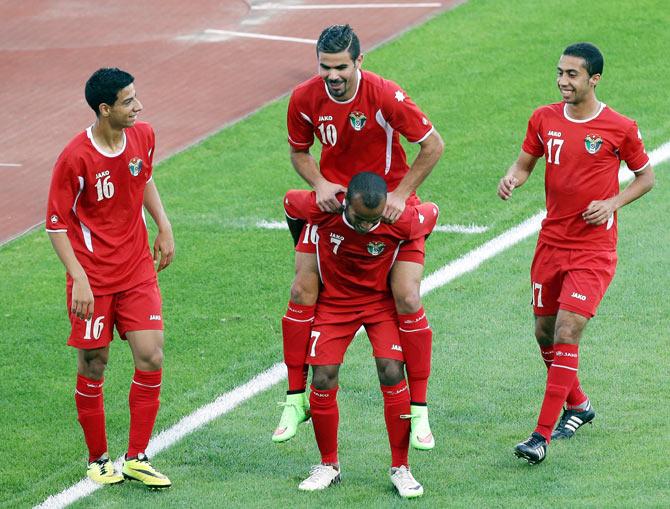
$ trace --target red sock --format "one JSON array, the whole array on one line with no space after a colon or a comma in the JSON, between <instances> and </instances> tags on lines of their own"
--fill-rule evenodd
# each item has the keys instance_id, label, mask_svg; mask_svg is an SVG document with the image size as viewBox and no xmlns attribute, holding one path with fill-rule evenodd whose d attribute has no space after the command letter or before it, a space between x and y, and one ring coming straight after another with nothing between
<instances>
[{"instance_id":1,"label":"red sock","mask_svg":"<svg viewBox=\"0 0 670 509\"><path fill-rule=\"evenodd\" d=\"M107 451L107 443L103 397L103 390L104 378L97 380L89 379L78 373L76 383L75 398L78 420L83 430L85 439L89 452L89 462L95 461Z\"/></svg>"},{"instance_id":2,"label":"red sock","mask_svg":"<svg viewBox=\"0 0 670 509\"><path fill-rule=\"evenodd\" d=\"M140 453L144 453L151 435L160 403L159 397L162 375L162 369L155 371L141 371L135 368L129 395L130 419L129 441L127 457L135 457Z\"/></svg>"},{"instance_id":3,"label":"red sock","mask_svg":"<svg viewBox=\"0 0 670 509\"><path fill-rule=\"evenodd\" d=\"M384 415L391 449L392 461L391 467L399 467L403 465L409 467L408 458L410 427L410 423L409 419L400 419L401 415L410 413L410 396L408 390L406 381L404 380L393 386L387 386L381 385L384 402Z\"/></svg>"},{"instance_id":4,"label":"red sock","mask_svg":"<svg viewBox=\"0 0 670 509\"><path fill-rule=\"evenodd\" d=\"M432 331L422 308L414 314L398 314L399 322L400 340L406 364L411 402L425 404L427 400L427 391L428 379L430 375L431 363Z\"/></svg>"},{"instance_id":5,"label":"red sock","mask_svg":"<svg viewBox=\"0 0 670 509\"><path fill-rule=\"evenodd\" d=\"M554 359L554 345L549 346L545 346L539 345L540 349L542 358L548 371Z\"/></svg>"},{"instance_id":6,"label":"red sock","mask_svg":"<svg viewBox=\"0 0 670 509\"><path fill-rule=\"evenodd\" d=\"M321 454L322 463L327 464L338 464L338 437L339 411L337 403L337 395L338 387L327 390L318 390L311 386L310 389L310 409L316 441Z\"/></svg>"},{"instance_id":7,"label":"red sock","mask_svg":"<svg viewBox=\"0 0 670 509\"><path fill-rule=\"evenodd\" d=\"M311 328L314 317L315 305L309 306L289 302L287 311L282 320L282 327L284 358L288 371L288 389L290 393L304 391L306 387L307 373L308 367L306 360L311 334Z\"/></svg>"},{"instance_id":8,"label":"red sock","mask_svg":"<svg viewBox=\"0 0 670 509\"><path fill-rule=\"evenodd\" d=\"M576 380L578 367L578 345L568 344L554 344L554 360L548 372L545 394L535 431L543 435L549 441L554 426L558 418L568 393Z\"/></svg>"},{"instance_id":9,"label":"red sock","mask_svg":"<svg viewBox=\"0 0 670 509\"><path fill-rule=\"evenodd\" d=\"M580 406L588 400L588 396L584 392L581 387L580 382L578 377L576 377L575 381L566 398L566 405L568 408L572 408ZM548 371L554 359L554 349L553 345L548 347L540 346L541 354Z\"/></svg>"}]
</instances>

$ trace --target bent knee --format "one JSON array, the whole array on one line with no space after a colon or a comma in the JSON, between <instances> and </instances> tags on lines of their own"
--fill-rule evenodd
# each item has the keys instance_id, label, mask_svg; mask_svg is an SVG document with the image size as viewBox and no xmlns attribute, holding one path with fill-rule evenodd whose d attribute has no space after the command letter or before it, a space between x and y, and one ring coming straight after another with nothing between
<instances>
[{"instance_id":1,"label":"bent knee","mask_svg":"<svg viewBox=\"0 0 670 509\"><path fill-rule=\"evenodd\" d=\"M394 298L397 311L400 314L409 314L418 312L422 306L420 294L418 288L413 288L409 289L405 288L403 290L397 293L394 292Z\"/></svg>"}]
</instances>

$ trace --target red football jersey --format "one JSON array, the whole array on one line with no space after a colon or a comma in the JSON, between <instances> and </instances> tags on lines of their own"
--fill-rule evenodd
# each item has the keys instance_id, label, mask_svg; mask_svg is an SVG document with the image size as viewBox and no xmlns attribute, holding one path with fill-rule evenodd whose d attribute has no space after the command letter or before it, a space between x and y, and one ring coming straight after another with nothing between
<instances>
[{"instance_id":1,"label":"red football jersey","mask_svg":"<svg viewBox=\"0 0 670 509\"><path fill-rule=\"evenodd\" d=\"M319 272L323 287L319 295L319 302L326 305L351 308L380 301L391 297L388 276L402 242L426 236L433 230L440 212L436 204L428 203L406 207L399 219L393 224L380 223L366 234L360 234L348 223L344 213L338 214L323 213L317 206L314 192L302 190L287 191L284 202L287 217L307 220L316 230L317 257ZM342 193L337 198L344 198Z\"/></svg>"},{"instance_id":2,"label":"red football jersey","mask_svg":"<svg viewBox=\"0 0 670 509\"><path fill-rule=\"evenodd\" d=\"M345 102L338 102L330 96L324 80L318 75L295 88L290 99L287 116L288 138L290 144L297 149L305 149L313 145L315 135L322 144L320 171L327 180L346 186L354 175L363 171L374 172L384 178L390 191L394 190L409 169L404 150L400 144L399 133L412 143L419 143L429 136L433 130L433 125L402 89L396 84L368 71L359 71L358 87L353 97Z\"/></svg>"},{"instance_id":3,"label":"red football jersey","mask_svg":"<svg viewBox=\"0 0 670 509\"><path fill-rule=\"evenodd\" d=\"M618 174L621 160L625 161L632 171L641 171L649 162L636 122L620 114L603 104L597 114L590 119L580 120L571 119L567 113L567 105L561 102L537 108L530 118L522 150L531 155L546 158L545 188L547 212L540 234L540 239L548 244L565 248L591 250L615 250L617 239L616 213L603 226L588 225L581 216L592 200L607 200L619 193Z\"/></svg>"},{"instance_id":4,"label":"red football jersey","mask_svg":"<svg viewBox=\"0 0 670 509\"><path fill-rule=\"evenodd\" d=\"M151 125L138 121L134 127L124 129L124 146L117 154L104 153L94 142L90 127L72 140L61 153L53 170L47 207L46 228L48 232L66 232L78 260L85 271L94 294L101 295L119 292L137 285L155 275L143 210L143 199L146 183L151 179L155 137Z\"/></svg>"}]
</instances>

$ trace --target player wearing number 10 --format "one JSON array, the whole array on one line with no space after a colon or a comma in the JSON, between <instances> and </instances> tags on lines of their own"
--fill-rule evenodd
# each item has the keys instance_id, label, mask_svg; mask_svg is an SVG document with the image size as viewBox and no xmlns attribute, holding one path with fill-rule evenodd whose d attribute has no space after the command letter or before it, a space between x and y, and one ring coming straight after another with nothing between
<instances>
[{"instance_id":1,"label":"player wearing number 10","mask_svg":"<svg viewBox=\"0 0 670 509\"><path fill-rule=\"evenodd\" d=\"M498 184L498 195L505 200L510 198L514 189L525 183L539 158L546 158L545 183L547 217L543 222L531 268L532 300L535 319L535 335L548 370L545 393L535 430L528 439L515 447L515 454L533 464L544 460L550 439L571 438L579 427L593 420L596 415L578 380L579 341L588 321L593 316L614 275L617 259L617 210L640 197L653 187L654 175L636 123L597 100L595 90L603 72L603 55L590 43L578 43L565 48L557 67L557 85L564 101L538 108L531 116L520 155ZM635 176L633 182L620 193L618 178L620 163L623 159ZM564 404L563 416L554 428Z\"/></svg>"},{"instance_id":2,"label":"player wearing number 10","mask_svg":"<svg viewBox=\"0 0 670 509\"><path fill-rule=\"evenodd\" d=\"M152 177L155 142L153 130L148 123L136 122L142 108L130 74L115 68L103 68L95 72L86 83L85 92L86 100L96 114L96 123L73 138L60 155L53 170L47 207L46 228L54 248L67 271L67 301L71 329L68 344L78 349L78 371L75 394L77 412L89 452L87 476L99 484L117 484L125 479L137 480L154 489L170 487L170 480L152 467L145 454L159 407L163 354L163 326L160 295L154 262L158 260L158 272L170 264L174 253L174 242L171 228ZM108 454L103 399L103 376L115 327L131 348L135 365L129 396L130 416L129 444L121 476L115 471ZM152 259L142 206L147 208L159 228Z\"/></svg>"},{"instance_id":3,"label":"player wearing number 10","mask_svg":"<svg viewBox=\"0 0 670 509\"><path fill-rule=\"evenodd\" d=\"M350 25L333 25L323 30L316 45L318 74L295 88L288 104L287 123L291 161L295 170L315 191L317 205L321 211L333 213L341 208L335 194L345 190L352 177L361 172L372 172L383 178L389 190L383 214L384 222L392 224L400 217L405 207L420 203L415 192L438 161L443 151L442 139L426 116L397 84L361 68L363 59L358 38ZM419 289L424 267L424 238L402 244L390 275L390 283L400 324L400 341L405 357L412 404L412 447L423 450L432 449L435 442L428 423L427 388L430 369L432 332L422 306ZM282 321L285 362L288 368L288 389L284 412L273 437L274 442L284 442L295 435L297 424L308 418L305 359L319 286L314 239L307 224L295 255L296 274L292 285L287 312ZM399 135L421 146L414 161L409 166ZM318 163L309 152L316 138L321 143L321 156ZM299 221L289 222L292 230L302 227Z\"/></svg>"}]
</instances>

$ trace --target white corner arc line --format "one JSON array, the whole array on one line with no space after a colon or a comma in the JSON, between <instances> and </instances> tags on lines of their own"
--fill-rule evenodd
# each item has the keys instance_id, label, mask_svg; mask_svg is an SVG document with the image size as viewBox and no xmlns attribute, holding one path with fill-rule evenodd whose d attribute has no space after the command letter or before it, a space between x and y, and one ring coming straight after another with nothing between
<instances>
[{"instance_id":1,"label":"white corner arc line","mask_svg":"<svg viewBox=\"0 0 670 509\"><path fill-rule=\"evenodd\" d=\"M412 8L439 8L444 5L440 2L420 2L416 3L398 2L393 3L371 3L349 4L328 4L288 5L277 3L268 3L251 6L251 10L326 10L349 9L388 9L397 8L401 9Z\"/></svg>"},{"instance_id":2,"label":"white corner arc line","mask_svg":"<svg viewBox=\"0 0 670 509\"><path fill-rule=\"evenodd\" d=\"M313 45L317 43L317 40L292 37L274 35L243 32L223 30L213 29L207 29L203 32L208 35L219 35L266 40L303 43Z\"/></svg>"},{"instance_id":3,"label":"white corner arc line","mask_svg":"<svg viewBox=\"0 0 670 509\"><path fill-rule=\"evenodd\" d=\"M146 451L149 456L155 455L206 424L232 410L255 395L268 389L286 378L286 366L282 363L277 363L242 385L218 397L212 402L199 408L173 425L152 438ZM546 213L544 209L525 221L448 264L425 278L421 284L421 292L422 296L477 268L482 263L537 232ZM48 497L38 508L63 508L80 499L98 490L101 486L86 478L56 495ZM652 166L667 161L670 157L670 141L648 154ZM622 181L633 179L632 172L626 170ZM124 458L120 457L114 462L118 470Z\"/></svg>"}]
</instances>

